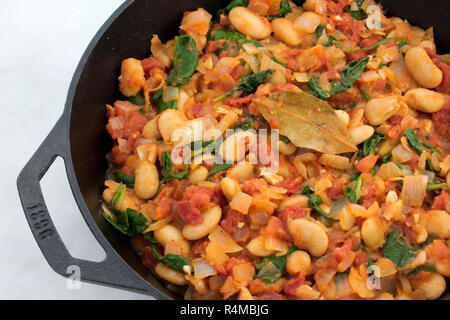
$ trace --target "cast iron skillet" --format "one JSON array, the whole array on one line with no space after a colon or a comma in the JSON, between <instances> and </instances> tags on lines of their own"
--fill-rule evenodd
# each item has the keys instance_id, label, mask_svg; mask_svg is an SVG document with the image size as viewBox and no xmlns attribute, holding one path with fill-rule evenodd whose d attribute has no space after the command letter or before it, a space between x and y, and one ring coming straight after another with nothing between
<instances>
[{"instance_id":1,"label":"cast iron skillet","mask_svg":"<svg viewBox=\"0 0 450 320\"><path fill-rule=\"evenodd\" d=\"M176 299L181 297L170 291L143 266L139 258L125 238L111 228L103 219L99 209L107 164L104 156L110 151L111 143L105 129L105 105L113 102L120 97L117 91L117 80L122 59L132 57L143 58L148 56L151 36L156 33L164 42L172 38L177 34L183 12L201 7L212 13L228 4L230 0L185 0L181 1L147 0L127 1L108 19L89 45L79 64L72 81L63 114L53 129L19 175L17 183L21 200L29 225L40 248L51 267L58 273L68 277L67 267L74 265L81 267L81 279L85 281L129 290L154 296L157 299ZM40 180L58 155L64 159L67 173L74 196L84 219L100 244L106 252L106 259L101 262L93 262L75 258L70 255L55 228L45 204L40 185ZM380 0L389 14L408 19L412 24L427 28L433 25L435 29L436 43L440 53L450 53L450 0L410 0L406 1L390 0Z\"/></svg>"}]
</instances>

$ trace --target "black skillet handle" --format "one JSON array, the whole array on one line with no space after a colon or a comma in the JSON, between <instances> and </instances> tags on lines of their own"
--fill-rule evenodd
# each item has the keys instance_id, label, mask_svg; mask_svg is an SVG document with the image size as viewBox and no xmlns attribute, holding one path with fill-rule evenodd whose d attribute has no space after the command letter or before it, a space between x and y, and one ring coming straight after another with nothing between
<instances>
[{"instance_id":1,"label":"black skillet handle","mask_svg":"<svg viewBox=\"0 0 450 320\"><path fill-rule=\"evenodd\" d=\"M61 275L67 277L73 275L74 266L79 268L80 274L80 280L107 285L144 293L148 293L148 286L117 254L112 247L107 245L102 246L106 252L106 258L100 262L94 262L75 258L71 256L55 228L45 203L40 184L41 179L58 156L63 157L65 161L69 161L69 149L67 135L66 121L61 118L19 175L17 182L20 197L25 214L34 236L42 252L50 266Z\"/></svg>"}]
</instances>

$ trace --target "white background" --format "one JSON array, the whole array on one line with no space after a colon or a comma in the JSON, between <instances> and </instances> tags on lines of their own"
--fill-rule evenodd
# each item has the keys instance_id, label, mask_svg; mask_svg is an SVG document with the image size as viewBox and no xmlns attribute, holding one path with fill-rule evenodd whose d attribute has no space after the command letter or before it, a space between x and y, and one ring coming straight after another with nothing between
<instances>
[{"instance_id":1,"label":"white background","mask_svg":"<svg viewBox=\"0 0 450 320\"><path fill-rule=\"evenodd\" d=\"M149 297L120 290L82 283L80 290L69 290L66 285L66 279L58 275L49 267L32 236L20 205L16 184L17 175L61 115L70 81L80 58L91 39L106 19L122 4L123 0L1 0L0 5L0 171L0 205L2 217L0 221L0 299L148 299ZM62 160L57 160L42 181L43 192L53 219L68 249L74 256L98 261L102 259L103 251L98 246L79 213L69 187Z\"/></svg>"}]
</instances>

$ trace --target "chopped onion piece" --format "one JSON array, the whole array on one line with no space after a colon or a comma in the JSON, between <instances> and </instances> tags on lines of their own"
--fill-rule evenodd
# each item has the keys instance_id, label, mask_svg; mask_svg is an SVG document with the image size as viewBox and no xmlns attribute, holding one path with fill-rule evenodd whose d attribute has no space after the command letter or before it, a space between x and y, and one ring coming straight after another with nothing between
<instances>
[{"instance_id":1,"label":"chopped onion piece","mask_svg":"<svg viewBox=\"0 0 450 320\"><path fill-rule=\"evenodd\" d=\"M304 12L295 22L295 28L299 31L307 33L313 33L321 22L321 16L313 12Z\"/></svg>"},{"instance_id":2,"label":"chopped onion piece","mask_svg":"<svg viewBox=\"0 0 450 320\"><path fill-rule=\"evenodd\" d=\"M222 247L225 253L234 253L239 252L243 250L243 248L238 245L230 235L226 232L219 226L214 230L214 231L210 233L209 237L208 237L211 242L217 244Z\"/></svg>"},{"instance_id":3,"label":"chopped onion piece","mask_svg":"<svg viewBox=\"0 0 450 320\"><path fill-rule=\"evenodd\" d=\"M376 175L385 180L385 181L395 177L399 177L403 176L402 170L395 164L392 162L387 162L389 163L382 164L379 169Z\"/></svg>"},{"instance_id":4,"label":"chopped onion piece","mask_svg":"<svg viewBox=\"0 0 450 320\"><path fill-rule=\"evenodd\" d=\"M193 262L194 274L196 278L201 279L216 275L217 273L216 269L212 266L206 261L206 260L202 259Z\"/></svg>"},{"instance_id":5,"label":"chopped onion piece","mask_svg":"<svg viewBox=\"0 0 450 320\"><path fill-rule=\"evenodd\" d=\"M407 162L411 160L415 154L415 153L411 151L406 148L401 144L398 144L392 151L392 158L394 162L403 163Z\"/></svg>"},{"instance_id":6,"label":"chopped onion piece","mask_svg":"<svg viewBox=\"0 0 450 320\"><path fill-rule=\"evenodd\" d=\"M148 228L143 232L146 233L147 233L158 230L159 229L171 222L175 215L173 212L172 214L171 214L165 218L157 221L157 222L150 224Z\"/></svg>"},{"instance_id":7,"label":"chopped onion piece","mask_svg":"<svg viewBox=\"0 0 450 320\"><path fill-rule=\"evenodd\" d=\"M170 86L163 90L163 101L167 103L168 102L175 100L178 98L179 90L177 87L174 87Z\"/></svg>"},{"instance_id":8,"label":"chopped onion piece","mask_svg":"<svg viewBox=\"0 0 450 320\"><path fill-rule=\"evenodd\" d=\"M230 204L230 208L238 211L244 214L247 214L252 203L252 198L251 196L247 194L242 192L238 192L233 199Z\"/></svg>"},{"instance_id":9,"label":"chopped onion piece","mask_svg":"<svg viewBox=\"0 0 450 320\"><path fill-rule=\"evenodd\" d=\"M422 205L425 195L428 181L428 177L425 175L415 175L411 176L406 176L403 181L403 185L401 194L401 198L404 204L409 206L418 207Z\"/></svg>"}]
</instances>

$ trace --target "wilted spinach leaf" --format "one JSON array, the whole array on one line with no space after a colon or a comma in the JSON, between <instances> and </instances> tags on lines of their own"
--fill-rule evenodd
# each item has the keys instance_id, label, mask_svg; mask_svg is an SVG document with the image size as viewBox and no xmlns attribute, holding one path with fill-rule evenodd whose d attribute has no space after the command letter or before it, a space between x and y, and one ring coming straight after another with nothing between
<instances>
[{"instance_id":1,"label":"wilted spinach leaf","mask_svg":"<svg viewBox=\"0 0 450 320\"><path fill-rule=\"evenodd\" d=\"M162 89L158 91L153 95L153 99L157 105L158 113L162 113L164 111L168 109L172 109L176 110L177 102L177 100L173 100L169 102L164 102L163 99L163 89Z\"/></svg>"},{"instance_id":2,"label":"wilted spinach leaf","mask_svg":"<svg viewBox=\"0 0 450 320\"><path fill-rule=\"evenodd\" d=\"M416 248L407 246L404 241L401 237L398 230L394 230L388 234L384 248L384 257L389 259L393 262L400 267L404 267L407 261L411 258L415 257Z\"/></svg>"},{"instance_id":3,"label":"wilted spinach leaf","mask_svg":"<svg viewBox=\"0 0 450 320\"><path fill-rule=\"evenodd\" d=\"M175 38L175 43L174 66L172 70L167 79L168 82L180 84L184 84L188 83L196 68L198 63L199 53L196 47L195 40L189 35L183 35Z\"/></svg>"}]
</instances>

